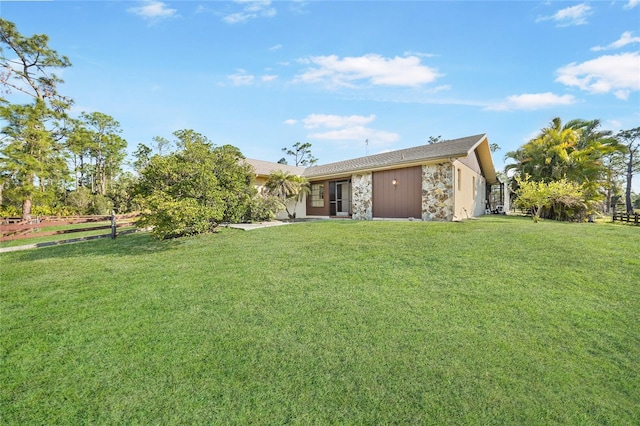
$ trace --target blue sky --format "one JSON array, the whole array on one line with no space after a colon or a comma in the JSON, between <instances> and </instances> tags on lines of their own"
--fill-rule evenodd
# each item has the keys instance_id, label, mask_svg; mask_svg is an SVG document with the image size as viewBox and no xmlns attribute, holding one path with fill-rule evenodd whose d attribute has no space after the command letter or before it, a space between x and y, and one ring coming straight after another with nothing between
<instances>
[{"instance_id":1,"label":"blue sky","mask_svg":"<svg viewBox=\"0 0 640 426\"><path fill-rule=\"evenodd\" d=\"M425 143L431 135L448 139L483 133L503 149L493 155L498 170L504 166L503 155L529 140L554 117L600 119L604 129L615 131L640 126L640 0L575 2L550 1L147 1L1 1L0 16L15 23L22 34L46 33L50 38L50 46L70 58L73 66L58 74L66 81L59 90L75 100L74 113L100 111L119 120L131 153L140 142L151 146L154 135L170 138L175 130L193 128L218 145L235 144L247 157L276 161L283 156L281 149L298 141L312 143L312 151L322 164ZM633 187L640 193L640 178L636 177Z\"/></svg>"}]
</instances>

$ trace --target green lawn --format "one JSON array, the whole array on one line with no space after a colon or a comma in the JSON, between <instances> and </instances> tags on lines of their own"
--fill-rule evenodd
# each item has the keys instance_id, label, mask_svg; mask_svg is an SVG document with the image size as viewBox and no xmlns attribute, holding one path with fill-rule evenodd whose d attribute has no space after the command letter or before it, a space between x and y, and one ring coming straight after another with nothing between
<instances>
[{"instance_id":1,"label":"green lawn","mask_svg":"<svg viewBox=\"0 0 640 426\"><path fill-rule=\"evenodd\" d=\"M607 224L532 223L531 218L487 217L458 223L322 221L249 231L226 229L215 235L157 243L145 233L0 255L1 288L0 299L0 421L4 424L407 424L636 424L640 418L640 227Z\"/></svg>"}]
</instances>

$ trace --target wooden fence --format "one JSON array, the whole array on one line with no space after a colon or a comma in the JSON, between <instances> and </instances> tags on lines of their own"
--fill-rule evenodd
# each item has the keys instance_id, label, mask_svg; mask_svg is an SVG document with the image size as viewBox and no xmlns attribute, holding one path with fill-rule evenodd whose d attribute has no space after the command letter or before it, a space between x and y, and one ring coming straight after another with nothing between
<instances>
[{"instance_id":1,"label":"wooden fence","mask_svg":"<svg viewBox=\"0 0 640 426\"><path fill-rule=\"evenodd\" d=\"M640 213L625 213L613 211L612 218L614 222L617 220L623 222L632 223L636 225L640 225Z\"/></svg>"},{"instance_id":2,"label":"wooden fence","mask_svg":"<svg viewBox=\"0 0 640 426\"><path fill-rule=\"evenodd\" d=\"M75 216L63 217L47 216L37 217L29 221L24 221L19 218L4 218L0 219L0 241L11 241L21 239L25 239L48 236L69 234L71 237L74 233L103 230L108 232L100 235L116 238L119 228L130 227L134 225L140 214L136 214L95 216ZM68 225L75 225L78 224L87 224L87 226L53 230L50 228Z\"/></svg>"}]
</instances>

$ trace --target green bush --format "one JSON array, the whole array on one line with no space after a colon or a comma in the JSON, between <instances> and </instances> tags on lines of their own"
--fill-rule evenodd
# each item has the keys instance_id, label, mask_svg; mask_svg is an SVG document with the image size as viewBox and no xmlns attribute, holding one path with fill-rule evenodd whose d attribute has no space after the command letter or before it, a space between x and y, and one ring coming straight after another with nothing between
<instances>
[{"instance_id":1,"label":"green bush","mask_svg":"<svg viewBox=\"0 0 640 426\"><path fill-rule=\"evenodd\" d=\"M89 214L96 215L109 215L113 210L113 203L110 198L99 194L94 194L92 197L88 212Z\"/></svg>"},{"instance_id":2,"label":"green bush","mask_svg":"<svg viewBox=\"0 0 640 426\"><path fill-rule=\"evenodd\" d=\"M256 195L251 201L251 220L257 222L274 220L278 211L282 210L284 206L277 196L265 195Z\"/></svg>"},{"instance_id":3,"label":"green bush","mask_svg":"<svg viewBox=\"0 0 640 426\"><path fill-rule=\"evenodd\" d=\"M38 216L71 216L74 212L64 205L60 206L38 205L33 207L31 213L33 217Z\"/></svg>"},{"instance_id":4,"label":"green bush","mask_svg":"<svg viewBox=\"0 0 640 426\"><path fill-rule=\"evenodd\" d=\"M66 205L63 207L67 214L92 215L109 215L114 208L113 201L109 197L98 194L92 194L88 188L82 187L69 193L66 198Z\"/></svg>"},{"instance_id":5,"label":"green bush","mask_svg":"<svg viewBox=\"0 0 640 426\"><path fill-rule=\"evenodd\" d=\"M530 176L525 175L524 179L516 175L516 181L518 185L517 193L516 205L523 210L531 210L534 221L537 222L541 217L559 220L583 221L590 205L595 201L585 199L583 186L577 183L563 179L551 182L535 181L530 180Z\"/></svg>"},{"instance_id":6,"label":"green bush","mask_svg":"<svg viewBox=\"0 0 640 426\"><path fill-rule=\"evenodd\" d=\"M222 207L211 207L200 205L194 198L187 198L176 200L162 193L158 193L146 198L146 205L149 210L143 212L137 224L138 227L150 227L152 235L159 239L166 239L193 235L210 232L219 224L222 218L223 211Z\"/></svg>"},{"instance_id":7,"label":"green bush","mask_svg":"<svg viewBox=\"0 0 640 426\"><path fill-rule=\"evenodd\" d=\"M66 198L66 203L69 209L75 214L88 214L89 208L91 204L92 200L92 195L90 190L84 187L80 187L75 191L73 191L68 194Z\"/></svg>"},{"instance_id":8,"label":"green bush","mask_svg":"<svg viewBox=\"0 0 640 426\"><path fill-rule=\"evenodd\" d=\"M9 205L7 206L1 206L0 209L0 217L17 217L21 216L21 210L14 206Z\"/></svg>"},{"instance_id":9,"label":"green bush","mask_svg":"<svg viewBox=\"0 0 640 426\"><path fill-rule=\"evenodd\" d=\"M136 197L133 201L142 207L145 226L154 226L153 235L159 238L169 238L212 231L221 221L230 222L241 222L251 219L251 200L256 192L253 182L254 173L250 165L242 163L243 156L237 148L227 145L220 147L213 147L204 136L189 129L173 133L180 140L175 144L182 149L165 156L154 155L144 168L136 185Z\"/></svg>"}]
</instances>

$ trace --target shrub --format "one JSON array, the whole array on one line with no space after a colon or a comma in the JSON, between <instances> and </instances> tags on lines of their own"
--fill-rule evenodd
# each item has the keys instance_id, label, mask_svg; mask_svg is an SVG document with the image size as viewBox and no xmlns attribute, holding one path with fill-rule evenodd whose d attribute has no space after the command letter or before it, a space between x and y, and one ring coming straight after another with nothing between
<instances>
[{"instance_id":1,"label":"shrub","mask_svg":"<svg viewBox=\"0 0 640 426\"><path fill-rule=\"evenodd\" d=\"M148 210L143 212L136 226L143 227L151 227L151 233L155 238L164 239L194 235L213 231L222 219L222 207L209 207L201 205L194 198L186 198L177 200L161 193L157 193L144 200Z\"/></svg>"},{"instance_id":2,"label":"shrub","mask_svg":"<svg viewBox=\"0 0 640 426\"><path fill-rule=\"evenodd\" d=\"M113 210L113 202L107 197L100 194L94 194L92 197L88 212L89 214L96 215L109 215Z\"/></svg>"},{"instance_id":3,"label":"shrub","mask_svg":"<svg viewBox=\"0 0 640 426\"><path fill-rule=\"evenodd\" d=\"M266 195L256 195L251 202L251 221L269 221L274 220L278 211L282 210L284 206L277 196Z\"/></svg>"},{"instance_id":4,"label":"shrub","mask_svg":"<svg viewBox=\"0 0 640 426\"><path fill-rule=\"evenodd\" d=\"M73 211L66 206L55 206L43 205L39 205L33 207L31 212L33 216L69 216L73 214Z\"/></svg>"},{"instance_id":5,"label":"shrub","mask_svg":"<svg viewBox=\"0 0 640 426\"><path fill-rule=\"evenodd\" d=\"M0 207L0 217L17 217L21 216L21 210L18 208L14 206L8 205L9 206L4 206Z\"/></svg>"},{"instance_id":6,"label":"shrub","mask_svg":"<svg viewBox=\"0 0 640 426\"><path fill-rule=\"evenodd\" d=\"M242 155L238 149L228 145L214 148L205 137L191 130L184 130L173 133L180 139L176 144L182 149L165 156L154 155L143 169L136 186L137 197L133 200L143 208L143 226L154 226L153 235L159 238L169 238L212 231L221 221L238 222L248 220L251 215L251 200L255 193L253 182L253 172L250 166L241 162Z\"/></svg>"},{"instance_id":7,"label":"shrub","mask_svg":"<svg viewBox=\"0 0 640 426\"><path fill-rule=\"evenodd\" d=\"M560 220L583 220L584 216L588 209L588 203L585 199L583 186L577 183L563 179L547 183L539 181L531 181L527 174L523 179L516 175L516 179L518 186L516 204L521 209L531 211L534 222L537 222L541 217L545 217Z\"/></svg>"},{"instance_id":8,"label":"shrub","mask_svg":"<svg viewBox=\"0 0 640 426\"><path fill-rule=\"evenodd\" d=\"M84 187L80 187L75 191L73 191L68 194L66 198L66 203L68 207L73 213L78 214L88 214L89 208L91 204L92 199L92 195L90 190Z\"/></svg>"}]
</instances>

